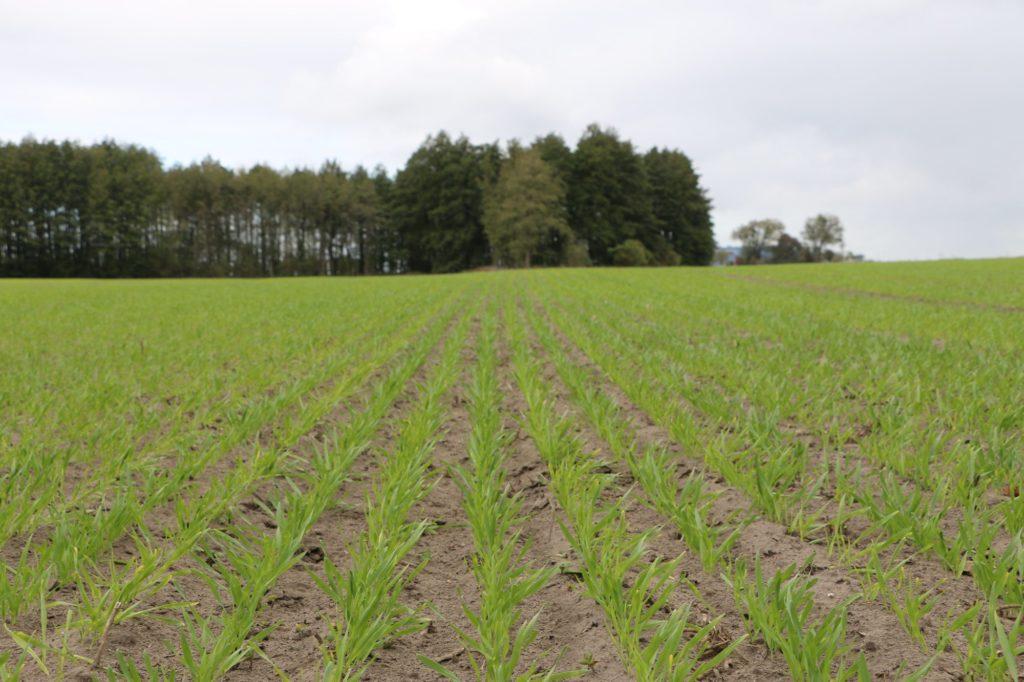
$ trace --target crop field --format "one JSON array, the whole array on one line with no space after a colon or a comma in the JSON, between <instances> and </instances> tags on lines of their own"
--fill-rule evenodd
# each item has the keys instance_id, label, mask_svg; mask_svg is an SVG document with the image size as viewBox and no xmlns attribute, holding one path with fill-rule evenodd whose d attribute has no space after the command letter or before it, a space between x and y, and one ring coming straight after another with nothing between
<instances>
[{"instance_id":1,"label":"crop field","mask_svg":"<svg viewBox=\"0 0 1024 682\"><path fill-rule=\"evenodd\" d=\"M1024 669L1024 259L1013 260L715 268L533 270L422 277L147 281L1 281L0 289L0 679L417 680L1012 680Z\"/></svg>"}]
</instances>

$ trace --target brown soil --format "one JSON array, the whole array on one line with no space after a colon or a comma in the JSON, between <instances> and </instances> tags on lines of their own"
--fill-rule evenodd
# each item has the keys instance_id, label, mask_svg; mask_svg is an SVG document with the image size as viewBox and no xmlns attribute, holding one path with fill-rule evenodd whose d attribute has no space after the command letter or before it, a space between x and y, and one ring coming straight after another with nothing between
<instances>
[{"instance_id":1,"label":"brown soil","mask_svg":"<svg viewBox=\"0 0 1024 682\"><path fill-rule=\"evenodd\" d=\"M720 637L731 640L742 636L745 632L742 615L737 610L731 591L719 575L712 575L705 572L698 557L679 539L678 534L668 521L641 503L642 493L638 490L632 490L633 502L626 511L631 530L638 532L657 527L663 529L655 537L650 547L652 558L656 556L668 560L680 558L681 578L692 582L699 592L699 600L679 593L674 607L687 600L692 608L691 616L701 625L721 615L722 620L718 626ZM725 679L746 680L771 679L789 679L788 669L781 657L772 653L759 641L748 638L717 671L716 675ZM617 495L625 494L632 486L633 480L625 465L617 461L606 445L587 424L586 418L573 407L567 390L550 363L545 363L545 378L554 389L556 411L573 415L575 423L579 425L576 435L582 439L587 450L599 456L618 475ZM611 386L605 389L615 391Z\"/></svg>"},{"instance_id":2,"label":"brown soil","mask_svg":"<svg viewBox=\"0 0 1024 682\"><path fill-rule=\"evenodd\" d=\"M960 614L986 598L968 574L954 576L938 558L931 554L923 555L908 542L902 545L887 548L878 553L885 566L903 562L906 577L919 585L917 591L930 590L930 599L934 604L931 617L927 616L922 620L922 635L933 650L939 635L939 626L945 614ZM627 414L632 414L635 422L644 423L653 430L655 440L669 438L668 434L654 425L648 416L631 404L624 394L577 348L556 328L552 329L576 362L590 369L606 387ZM837 452L826 450L820 439L811 430L791 418L777 424L785 440L802 443L808 450L808 471L815 471L827 460L833 462ZM843 445L838 452L842 466L847 470L860 472L868 480L884 466L862 454L859 439L872 436L869 428ZM827 523L836 513L832 484L830 479L810 507ZM860 536L871 527L863 517L855 517L842 528L848 541L859 540L852 546L863 549L874 537L870 535ZM947 651L931 669L933 674L960 675L954 653ZM962 511L954 506L940 521L943 532L949 537L956 536ZM733 395L711 378L690 376L690 380L704 388L726 395ZM680 397L680 405L707 428L715 428L711 421L690 403ZM814 547L820 554L828 540L827 532L820 532L800 544ZM994 552L1001 552L1010 541L1009 533L1002 529L991 545ZM910 478L896 474L896 478L907 489L919 488L928 495L927 488ZM967 650L962 633L952 633L952 646L961 651ZM749 498L734 489L730 494L745 511L749 505ZM854 574L865 565L863 559L845 563L843 569ZM1012 627L1015 610L1007 606L1002 613L1006 627ZM992 506L1005 499L1004 495L992 491L985 499ZM726 482L720 477L712 476L714 489ZM863 608L864 601L859 601L850 612ZM747 409L752 409L746 399L741 397L741 403ZM741 508L725 503L726 511ZM855 581L853 594L860 589ZM884 603L878 602L879 607L888 608ZM729 517L723 511L722 520Z\"/></svg>"},{"instance_id":3,"label":"brown soil","mask_svg":"<svg viewBox=\"0 0 1024 682\"><path fill-rule=\"evenodd\" d=\"M463 384L454 389L447 431L433 453L439 477L432 492L414 512L414 517L443 523L418 544L418 557L410 563L425 559L430 560L403 595L403 600L410 608L427 602L431 624L425 631L397 641L384 650L368 672L368 680L434 680L438 677L419 662L420 655L439 661L465 679L473 679L468 653L460 641L455 628L473 633L462 607L479 608L478 590L468 563L474 550L471 532L461 505L461 497L450 467L468 462L467 452L470 429ZM629 677L617 659L600 610L584 593L575 576L558 573L545 588L525 602L521 610L525 619L539 612L538 637L525 653L519 672L525 672L527 663L539 663L541 668L576 669L583 667L582 661L589 663L587 680L621 680ZM545 468L533 444L515 421L525 406L509 373L506 356L500 369L506 403L506 426L516 434L505 461L510 492L522 494L523 509L528 515L522 527L526 562L535 567L561 565L572 560L570 550L551 515L555 511L545 487ZM464 357L467 368L473 361L471 351Z\"/></svg>"},{"instance_id":4,"label":"brown soil","mask_svg":"<svg viewBox=\"0 0 1024 682\"><path fill-rule=\"evenodd\" d=\"M289 676L307 669L318 670L321 657L317 638L325 634L334 612L333 602L309 578L309 571L317 568L329 548L336 549L333 558L342 566L346 543L356 536L363 525L361 503L377 458L371 453L385 450L397 422L407 411L416 383L423 380L434 359L428 358L387 414L370 450L352 466L350 490L343 489L339 506L327 510L307 535L307 556L281 577L273 590L266 596L256 627L275 626L262 648ZM178 611L159 607L174 600L191 602L205 618L225 611L204 580L190 573L196 569L195 555L185 557L172 568L177 573L174 582L141 606L156 609L156 618L135 618L109 628L102 665L113 665L119 653L141 665L147 656L154 663L171 670L179 669L178 635L182 621ZM323 442L330 424L344 423L350 411L365 403L375 385L395 363L395 358L377 368L353 395L339 403L291 448L291 473L299 474ZM263 426L257 434L210 464L187 488L189 497L210 489L254 448L272 448L278 441L273 430L300 407L296 405L286 408L273 422ZM233 521L271 530L276 526L259 502L276 499L286 483L283 478L274 478L262 483L249 499L242 501L230 511ZM164 544L163 534L177 527L175 500L153 510L145 519L146 528L154 535L156 545ZM278 679L273 667L262 658L243 662L229 677L239 674L256 675L256 679ZM113 544L108 554L116 566L131 560L136 553L132 539L123 536ZM52 643L57 645L66 608L59 604L48 611ZM70 650L91 657L98 651L98 643L71 637ZM70 584L50 593L53 600L77 603L78 593ZM328 378L305 397L305 402L323 395L335 385L337 378ZM38 617L30 613L20 619L19 626L27 632L39 631ZM25 669L22 679L50 679L30 663ZM98 675L93 669L78 667L71 678L90 679ZM0 638L0 653L6 650L16 652L7 638ZM292 478L292 483L303 487L301 480Z\"/></svg>"},{"instance_id":5,"label":"brown soil","mask_svg":"<svg viewBox=\"0 0 1024 682\"><path fill-rule=\"evenodd\" d=\"M414 407L417 393L416 386L425 381L436 365L443 343L431 350L431 353L390 408L368 449L351 467L348 481L341 487L337 506L327 509L308 531L304 545L307 553L298 564L283 574L267 595L257 621L257 627L275 626L273 634L260 646L273 665L264 659L253 659L230 672L226 679L278 679L273 667L278 666L292 680L315 680L322 667L322 642L326 642L331 624L337 621L337 605L316 584L313 575L324 578L323 563L327 559L343 571L348 564L348 547L365 528L364 514L365 500L383 458L392 449L402 421ZM329 418L320 423L344 423L352 410L358 410L388 368L382 366L365 384L358 399L337 406ZM318 444L325 429L318 427L301 440L297 448L310 453Z\"/></svg>"},{"instance_id":6,"label":"brown soil","mask_svg":"<svg viewBox=\"0 0 1024 682\"><path fill-rule=\"evenodd\" d=\"M434 525L404 562L409 566L427 563L400 597L406 606L420 610L431 622L424 630L386 645L367 671L366 680L432 680L438 677L420 662L420 655L442 662L465 680L474 677L469 656L456 630L473 631L463 609L477 609L480 599L469 563L475 547L451 468L466 463L471 426L466 403L467 378L475 360L471 336L461 360L465 374L450 393L447 420L433 452L434 487L411 515ZM530 663L558 670L585 668L584 679L610 681L632 678L618 657L603 614L571 568L578 562L558 525L565 518L549 491L546 465L519 422L527 406L511 373L509 350L501 346L499 370L506 426L514 435L505 460L509 492L521 496L524 516L521 542L527 564L565 568L521 607L524 619L539 613L537 638L524 654L520 672ZM267 658L250 658L229 673L227 679L272 680L282 673L295 680L319 679L323 643L337 617L337 605L314 584L327 559L344 570L348 562L348 545L365 527L363 508L373 477L395 441L399 424L416 402L417 388L436 364L440 349L436 347L383 420L368 452L355 463L336 501L311 528L304 542L305 555L295 567L284 573L266 596L255 626L274 628L261 647ZM688 606L699 625L721 616L715 636L727 641L745 634L744 614L734 601L731 589L718 571L706 571L668 521L642 503L642 492L577 409L542 348L533 341L556 411L570 416L587 451L607 463L618 479L606 493L609 498L631 495L625 514L632 532L659 528L648 547L648 559L679 560L680 578L696 588L693 593L680 589L673 597L672 606ZM158 618L136 618L108 629L103 664L113 665L119 653L139 663L146 659L179 672L179 612L159 605L178 600L194 602L199 613L210 616L224 611L195 570L202 553L195 553L180 562L174 582L143 605L157 608ZM797 562L815 579L816 616L860 591L855 564L840 562L819 540L791 536L784 525L760 519L744 526L730 558L761 562L768 575ZM555 328L573 361L586 368L627 419L640 446L662 446L677 455L679 479L695 471L704 475L708 490L717 495L708 515L714 524L729 525L752 512L750 498L705 466L701 452L686 452ZM928 657L883 601L859 599L849 607L847 642L855 653L863 653L875 679L898 680L924 664ZM969 577L954 578L937 561L892 548L889 558L906 560L907 573L927 588L937 585L935 615L964 610L981 597ZM748 638L710 678L734 680L784 680L790 677L785 661L756 636ZM351 398L338 405L292 448L294 456L289 473L302 474L333 423L341 424L362 404L388 367L380 367ZM215 489L218 480L258 445L271 448L277 439L269 424L253 439L213 463L190 486L188 497ZM236 519L273 532L273 521L258 502L276 498L285 487L284 477L274 477L231 510ZM797 422L779 424L786 437L805 443L813 463L834 455ZM144 522L156 537L177 524L172 502L153 511ZM959 679L962 672L954 654L948 651L937 660L927 679ZM129 538L120 538L105 557L116 565L131 560L137 551ZM875 465L862 457L854 441L841 452L848 465L870 470ZM49 611L50 642L56 645L66 609L58 605ZM50 599L74 603L81 597L72 586L57 586ZM71 640L71 650L93 656L100 643ZM835 510L827 489L815 503L826 518ZM38 616L26 615L16 626L28 632L39 632ZM926 618L924 634L929 644L935 644L938 627ZM710 428L708 418L680 398L682 406ZM49 679L29 663L23 679ZM0 636L0 653L17 651L9 638ZM77 669L71 677L101 677L89 670ZM17 561L9 545L1 556L9 563ZM312 391L315 396L330 388L330 382ZM852 522L849 535L863 528ZM709 381L708 390L723 390Z\"/></svg>"},{"instance_id":7,"label":"brown soil","mask_svg":"<svg viewBox=\"0 0 1024 682\"><path fill-rule=\"evenodd\" d=\"M847 567L840 566L828 555L825 547L791 536L783 525L760 519L743 529L732 553L733 557L751 560L759 556L767 575L792 564L808 562L811 574L815 576L814 594L816 610L819 614L860 592L859 582ZM744 515L752 511L750 499L743 493L727 485L722 477L704 467L701 453L685 453L668 432L632 403L619 387L611 382L591 360L556 330L557 335L575 363L587 368L602 387L603 391L614 399L622 414L633 424L639 446L659 444L680 456L680 478L694 471L704 474L707 490L718 495L710 511L710 522L718 524L731 524L738 514ZM927 658L918 644L911 639L893 613L880 600L866 601L861 599L849 608L847 639L853 650L864 654L869 667L876 679L899 679L926 663ZM719 601L713 604L714 613L735 614L736 606L730 590L715 576L700 584L701 590L717 594ZM918 560L914 564L915 574L929 587L951 577L941 566ZM930 679L958 679L961 669L952 654L946 654L931 668ZM751 667L752 679L789 679L785 665L776 673L770 673L759 663ZM965 603L961 592L972 588L961 580L947 601L949 605ZM697 419L705 419L691 405L685 404ZM658 517L655 522L664 524L665 520ZM629 473L620 468L623 478Z\"/></svg>"}]
</instances>

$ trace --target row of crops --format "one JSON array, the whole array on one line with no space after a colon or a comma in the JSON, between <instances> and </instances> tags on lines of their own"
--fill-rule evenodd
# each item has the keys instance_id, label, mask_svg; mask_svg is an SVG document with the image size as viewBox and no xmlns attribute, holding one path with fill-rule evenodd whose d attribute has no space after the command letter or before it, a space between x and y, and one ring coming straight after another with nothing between
<instances>
[{"instance_id":1,"label":"row of crops","mask_svg":"<svg viewBox=\"0 0 1024 682\"><path fill-rule=\"evenodd\" d=\"M1024 311L1018 308L1024 261L713 269L557 270L434 277L170 282L0 282L0 614L0 679L453 679L462 680L919 679L1015 680L1024 670Z\"/></svg>"}]
</instances>

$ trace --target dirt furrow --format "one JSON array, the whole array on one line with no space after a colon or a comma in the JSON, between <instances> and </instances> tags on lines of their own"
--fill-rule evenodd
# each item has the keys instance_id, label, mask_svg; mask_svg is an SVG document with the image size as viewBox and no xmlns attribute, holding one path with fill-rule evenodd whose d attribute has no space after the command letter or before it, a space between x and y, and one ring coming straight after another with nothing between
<instances>
[{"instance_id":1,"label":"dirt furrow","mask_svg":"<svg viewBox=\"0 0 1024 682\"><path fill-rule=\"evenodd\" d=\"M738 612L731 590L719 575L705 572L699 558L682 541L671 523L641 502L642 492L638 489L626 465L618 460L589 424L585 416L573 405L570 392L542 347L535 343L533 349L542 362L544 379L553 389L552 396L557 412L572 416L576 435L585 444L585 450L596 455L617 475L617 483L608 489L613 496L631 495L631 501L626 510L630 529L637 533L656 527L661 529L649 545L650 555L665 560L680 558L680 579L696 587L696 597L679 591L672 605L678 606L685 601L693 608L692 615L700 626L721 615L717 637L725 642L743 636L745 630L742 614ZM768 650L761 642L747 639L716 672L716 676L737 680L782 679L788 676L785 660Z\"/></svg>"},{"instance_id":2,"label":"dirt furrow","mask_svg":"<svg viewBox=\"0 0 1024 682\"><path fill-rule=\"evenodd\" d=\"M530 661L539 656L560 657L558 669L585 669L587 680L621 681L631 677L617 657L614 643L606 626L603 611L585 592L583 585L574 571L575 561L574 554L558 524L567 521L547 487L547 469L535 444L520 423L528 408L512 373L510 352L503 343L499 349L501 361L499 371L506 415L506 427L516 435L505 460L510 492L521 496L524 511L523 536L527 545L526 558L533 566L557 566L559 571L544 589L526 601L522 610L527 617L539 611L538 637L525 657Z\"/></svg>"},{"instance_id":3,"label":"dirt furrow","mask_svg":"<svg viewBox=\"0 0 1024 682\"><path fill-rule=\"evenodd\" d=\"M828 556L825 547L804 541L788 533L784 525L761 518L743 527L732 553L734 557L752 560L759 556L767 575L793 564L808 564L808 570L815 578L814 593L816 609L821 612L860 592L859 583L855 576ZM633 425L639 447L654 446L664 447L678 456L680 480L694 470L705 475L707 490L717 496L710 510L710 522L717 524L730 524L753 511L750 499L743 493L727 484L723 477L705 467L701 453L685 453L668 431L630 401L623 391L554 325L554 331L574 362L588 370L606 394L613 398L620 411ZM863 653L872 672L878 679L896 679L926 663L927 657L906 632L893 613L881 601L860 599L849 607L847 638L854 650ZM953 678L959 674L959 666L950 654L941 658L931 670L936 679ZM723 586L721 593L724 608L734 612L736 608L729 589ZM693 413L696 409L687 403L686 408Z\"/></svg>"},{"instance_id":4,"label":"dirt furrow","mask_svg":"<svg viewBox=\"0 0 1024 682\"><path fill-rule=\"evenodd\" d=\"M336 505L326 510L308 531L304 542L305 554L301 562L284 573L267 595L257 625L264 626L274 625L276 629L261 647L270 662L256 658L230 673L228 679L249 679L254 672L271 679L275 677L275 665L293 680L317 680L322 666L322 645L337 617L337 605L317 585L313 575L323 578L323 563L326 558L341 570L347 569L349 546L366 527L364 512L366 499L383 458L392 450L403 421L415 407L419 386L430 376L457 321L453 318L442 338L442 342L433 348L426 360L416 371L397 399L390 406L365 453L353 463L347 480L339 492ZM334 423L345 423L350 413L357 411L367 404L373 389L388 371L381 367L364 385L357 399L338 406L332 416ZM299 443L310 451L321 446L322 430L309 434Z\"/></svg>"}]
</instances>

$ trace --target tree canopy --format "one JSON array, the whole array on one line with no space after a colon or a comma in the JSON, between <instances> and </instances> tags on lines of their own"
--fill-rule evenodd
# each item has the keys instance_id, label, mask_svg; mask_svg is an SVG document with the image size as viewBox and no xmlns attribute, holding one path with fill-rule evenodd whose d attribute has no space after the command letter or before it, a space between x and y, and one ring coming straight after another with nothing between
<instances>
[{"instance_id":1,"label":"tree canopy","mask_svg":"<svg viewBox=\"0 0 1024 682\"><path fill-rule=\"evenodd\" d=\"M19 143L0 143L0 276L238 276L323 275L461 271L495 262L503 266L608 264L641 261L653 264L709 264L715 251L709 199L689 158L679 150L652 149L642 155L613 129L591 125L573 149L556 133L538 137L529 145L478 144L442 131L427 138L395 174L327 161L318 168L277 169L262 165L232 170L211 157L185 166L165 167L153 150L108 140L94 145L25 139ZM640 253L632 239L642 247L645 258L624 257Z\"/></svg>"}]
</instances>

